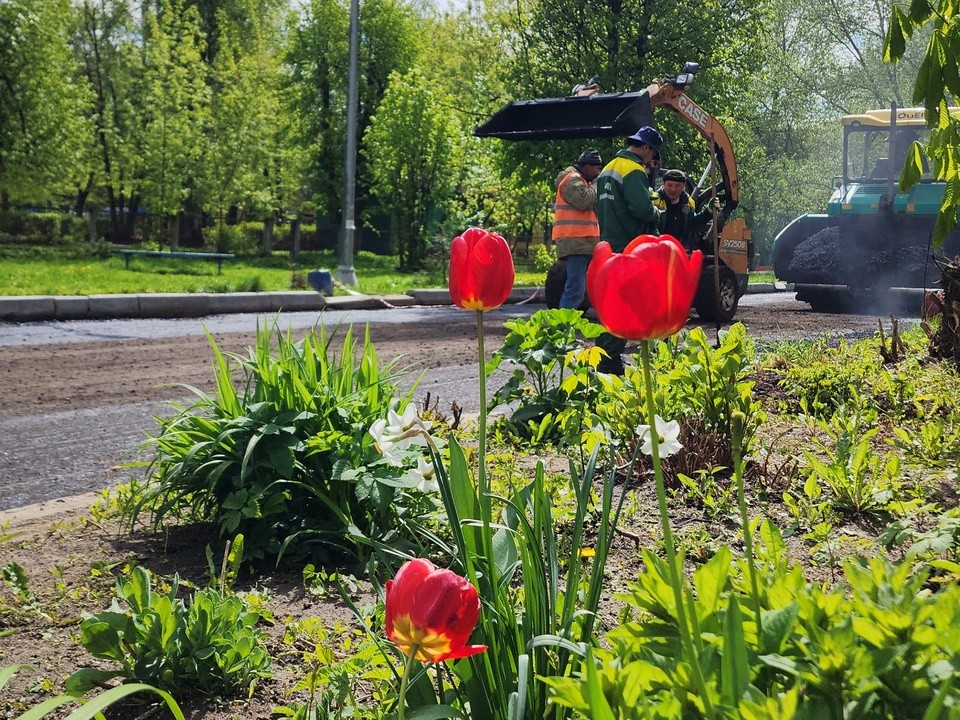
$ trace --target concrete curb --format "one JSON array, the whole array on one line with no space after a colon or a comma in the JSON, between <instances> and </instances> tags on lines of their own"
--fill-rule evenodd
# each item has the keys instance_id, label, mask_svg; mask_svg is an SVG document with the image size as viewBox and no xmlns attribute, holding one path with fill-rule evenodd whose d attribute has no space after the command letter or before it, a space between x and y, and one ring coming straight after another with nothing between
<instances>
[{"instance_id":1,"label":"concrete curb","mask_svg":"<svg viewBox=\"0 0 960 720\"><path fill-rule=\"evenodd\" d=\"M352 295L327 297L313 291L218 293L167 293L120 295L60 296L0 296L0 322L30 322L56 320L199 317L211 315L235 313L261 313L388 308L421 305L451 305L449 291L445 288L412 289L405 294L380 296ZM510 294L507 303L544 303L543 287L516 287ZM789 285L760 283L748 286L747 293L779 292L793 289Z\"/></svg>"}]
</instances>

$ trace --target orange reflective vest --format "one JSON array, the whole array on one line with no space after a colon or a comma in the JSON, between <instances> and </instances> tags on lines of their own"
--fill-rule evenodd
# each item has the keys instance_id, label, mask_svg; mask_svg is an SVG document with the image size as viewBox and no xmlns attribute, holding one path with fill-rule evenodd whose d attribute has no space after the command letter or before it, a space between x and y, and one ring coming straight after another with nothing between
<instances>
[{"instance_id":1,"label":"orange reflective vest","mask_svg":"<svg viewBox=\"0 0 960 720\"><path fill-rule=\"evenodd\" d=\"M584 210L579 210L566 202L562 195L564 187L575 171L566 175L558 186L554 208L554 219L552 237L554 241L566 238L600 238L600 233L599 223L594 209Z\"/></svg>"}]
</instances>

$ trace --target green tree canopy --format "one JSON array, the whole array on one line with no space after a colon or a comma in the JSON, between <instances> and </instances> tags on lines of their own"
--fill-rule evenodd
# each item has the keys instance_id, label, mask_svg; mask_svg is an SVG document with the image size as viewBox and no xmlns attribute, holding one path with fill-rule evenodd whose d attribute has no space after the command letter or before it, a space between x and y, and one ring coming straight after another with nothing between
<instances>
[{"instance_id":1,"label":"green tree canopy","mask_svg":"<svg viewBox=\"0 0 960 720\"><path fill-rule=\"evenodd\" d=\"M75 190L86 181L88 170L86 110L90 98L88 86L78 78L78 68L69 45L68 27L63 20L71 16L69 0L6 0L0 4L0 196L3 202L44 203Z\"/></svg>"},{"instance_id":2,"label":"green tree canopy","mask_svg":"<svg viewBox=\"0 0 960 720\"><path fill-rule=\"evenodd\" d=\"M427 233L431 230L431 218L441 214L452 190L452 178L457 156L460 127L445 108L453 101L427 82L419 71L414 70L404 74L391 74L389 86L364 138L364 150L373 180L373 191L383 207L390 211L394 218L399 266L407 271L422 268L425 257Z\"/></svg>"}]
</instances>

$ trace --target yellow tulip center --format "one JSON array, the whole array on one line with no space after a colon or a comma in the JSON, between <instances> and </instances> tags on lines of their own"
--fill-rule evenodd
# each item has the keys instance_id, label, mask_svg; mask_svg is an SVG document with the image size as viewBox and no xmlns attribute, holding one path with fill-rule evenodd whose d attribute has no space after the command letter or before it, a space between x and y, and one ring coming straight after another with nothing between
<instances>
[{"instance_id":1,"label":"yellow tulip center","mask_svg":"<svg viewBox=\"0 0 960 720\"><path fill-rule=\"evenodd\" d=\"M404 615L394 619L392 640L400 649L403 654L409 656L411 649L417 645L416 659L422 662L436 662L438 658L450 652L451 648L450 639L446 634L433 631L413 624L409 615Z\"/></svg>"}]
</instances>

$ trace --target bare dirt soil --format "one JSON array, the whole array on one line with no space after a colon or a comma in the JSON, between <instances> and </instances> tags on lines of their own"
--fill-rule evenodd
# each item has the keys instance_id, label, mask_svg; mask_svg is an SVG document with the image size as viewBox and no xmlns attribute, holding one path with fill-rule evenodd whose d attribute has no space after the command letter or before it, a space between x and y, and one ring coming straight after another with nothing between
<instances>
[{"instance_id":1,"label":"bare dirt soil","mask_svg":"<svg viewBox=\"0 0 960 720\"><path fill-rule=\"evenodd\" d=\"M14 561L24 568L34 602L28 602L0 584L0 667L26 662L32 668L19 672L0 694L0 717L14 717L61 687L62 682L75 668L94 662L76 641L81 613L105 610L110 604L114 579L128 562L138 562L163 575L176 572L201 586L208 582L204 549L210 543L217 547L215 533L206 527L172 528L160 534L144 528L130 534L113 523L92 520L89 508L93 495L0 511L0 567ZM189 337L0 348L0 461L24 447L32 448L13 470L0 471L0 485L41 484L51 481L29 461L31 454L56 465L58 448L83 446L92 431L122 433L131 415L112 412L121 409L148 415L165 402L184 398L181 382L212 390L211 353L205 337ZM267 588L276 624L269 628L270 650L278 666L275 677L262 683L251 700L210 702L200 697L185 704L187 717L220 720L270 717L273 707L290 701L293 684L303 675L296 656L281 642L285 619L319 615L328 626L352 619L341 603L306 593L300 573L265 570L242 580L238 588ZM464 313L463 320L447 324L371 326L372 339L382 361L403 354L404 364L415 370L475 366L475 328L472 314ZM839 327L841 334L866 335L877 328L876 317L817 315L785 296L777 303L742 308L739 318L756 337L771 339L808 338ZM658 536L652 487L639 488L640 503L649 506L616 542L616 550L607 571L612 584L634 575L641 545L651 545ZM684 525L695 522L709 538L731 537L734 528L706 521L696 509L678 508L676 519L682 535ZM254 339L247 333L217 336L221 349L243 353ZM499 347L505 330L488 322L488 348ZM125 706L112 717L140 717L143 707ZM99 488L118 479L105 470ZM441 398L441 409L464 397Z\"/></svg>"}]
</instances>

